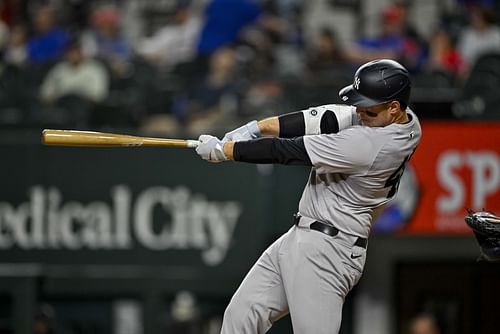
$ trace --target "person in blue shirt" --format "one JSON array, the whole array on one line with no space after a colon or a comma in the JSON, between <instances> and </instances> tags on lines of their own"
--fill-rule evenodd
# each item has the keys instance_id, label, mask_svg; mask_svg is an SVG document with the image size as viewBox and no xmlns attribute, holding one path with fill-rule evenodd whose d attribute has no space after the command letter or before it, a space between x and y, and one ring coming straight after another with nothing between
<instances>
[{"instance_id":1,"label":"person in blue shirt","mask_svg":"<svg viewBox=\"0 0 500 334\"><path fill-rule=\"evenodd\" d=\"M44 64L56 61L62 57L70 39L70 34L63 29L56 26L55 24L54 9L49 6L43 6L36 10L33 16L33 23L34 35L28 40L27 47L28 63L36 65Z\"/></svg>"}]
</instances>

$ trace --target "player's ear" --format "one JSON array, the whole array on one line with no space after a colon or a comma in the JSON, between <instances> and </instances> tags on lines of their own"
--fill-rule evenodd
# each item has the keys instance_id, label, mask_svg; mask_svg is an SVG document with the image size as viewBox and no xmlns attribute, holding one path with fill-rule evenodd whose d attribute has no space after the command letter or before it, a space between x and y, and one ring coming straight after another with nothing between
<instances>
[{"instance_id":1,"label":"player's ear","mask_svg":"<svg viewBox=\"0 0 500 334\"><path fill-rule=\"evenodd\" d=\"M394 100L394 101L389 102L388 105L389 112L392 114L396 114L397 113L401 110L401 106L399 101Z\"/></svg>"}]
</instances>

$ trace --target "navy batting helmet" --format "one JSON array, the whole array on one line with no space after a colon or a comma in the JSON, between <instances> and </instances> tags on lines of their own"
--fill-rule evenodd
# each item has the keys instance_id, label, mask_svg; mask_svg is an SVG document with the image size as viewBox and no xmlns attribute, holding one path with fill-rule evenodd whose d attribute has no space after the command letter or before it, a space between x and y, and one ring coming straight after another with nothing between
<instances>
[{"instance_id":1,"label":"navy batting helmet","mask_svg":"<svg viewBox=\"0 0 500 334\"><path fill-rule=\"evenodd\" d=\"M382 59L369 62L359 67L355 74L353 84L345 87L339 91L339 95L343 102L351 105L363 107L369 107L391 101L396 100L400 102L404 108L408 105L411 88L411 83L408 71L402 65L395 61L386 59Z\"/></svg>"}]
</instances>

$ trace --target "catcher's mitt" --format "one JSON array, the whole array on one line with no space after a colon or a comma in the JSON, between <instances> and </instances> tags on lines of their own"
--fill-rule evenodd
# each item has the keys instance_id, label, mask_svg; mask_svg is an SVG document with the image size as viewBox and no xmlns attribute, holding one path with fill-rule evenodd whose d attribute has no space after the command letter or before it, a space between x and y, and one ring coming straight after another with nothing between
<instances>
[{"instance_id":1,"label":"catcher's mitt","mask_svg":"<svg viewBox=\"0 0 500 334\"><path fill-rule=\"evenodd\" d=\"M465 221L469 227L473 230L475 236L480 247L481 259L488 261L500 261L500 217L490 212L485 211L475 212L471 210L468 210L468 215L465 217Z\"/></svg>"}]
</instances>

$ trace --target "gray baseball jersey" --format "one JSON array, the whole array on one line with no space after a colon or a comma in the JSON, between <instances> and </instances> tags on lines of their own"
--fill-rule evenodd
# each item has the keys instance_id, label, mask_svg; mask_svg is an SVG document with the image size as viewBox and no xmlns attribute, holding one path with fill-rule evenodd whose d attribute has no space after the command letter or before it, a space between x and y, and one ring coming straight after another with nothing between
<instances>
[{"instance_id":1,"label":"gray baseball jersey","mask_svg":"<svg viewBox=\"0 0 500 334\"><path fill-rule=\"evenodd\" d=\"M354 126L335 134L325 134L305 136L304 141L305 147L313 165L311 173L299 204L299 211L302 215L332 224L342 231L354 235L362 237L368 237L375 209L385 204L394 197L405 165L419 142L421 135L421 128L417 117L412 111L408 110L410 121L405 124L393 124L383 127L376 127Z\"/></svg>"},{"instance_id":2,"label":"gray baseball jersey","mask_svg":"<svg viewBox=\"0 0 500 334\"><path fill-rule=\"evenodd\" d=\"M295 334L333 334L339 331L344 300L349 291L355 286L361 277L366 259L366 247L356 244L358 237L367 238L375 211L396 195L398 184L406 163L419 142L421 131L418 120L413 112L408 111L410 121L405 124L392 124L385 127L371 128L358 125L358 118L354 107L338 105L328 105L303 110L305 126L304 146L313 165L311 173L299 204L300 221L266 250L249 272L236 292L224 314L222 334L264 334L276 321L289 312ZM334 111L340 130L337 134L320 134L321 116L327 111ZM321 221L336 226L340 231L335 237L310 229L310 223Z\"/></svg>"}]
</instances>

